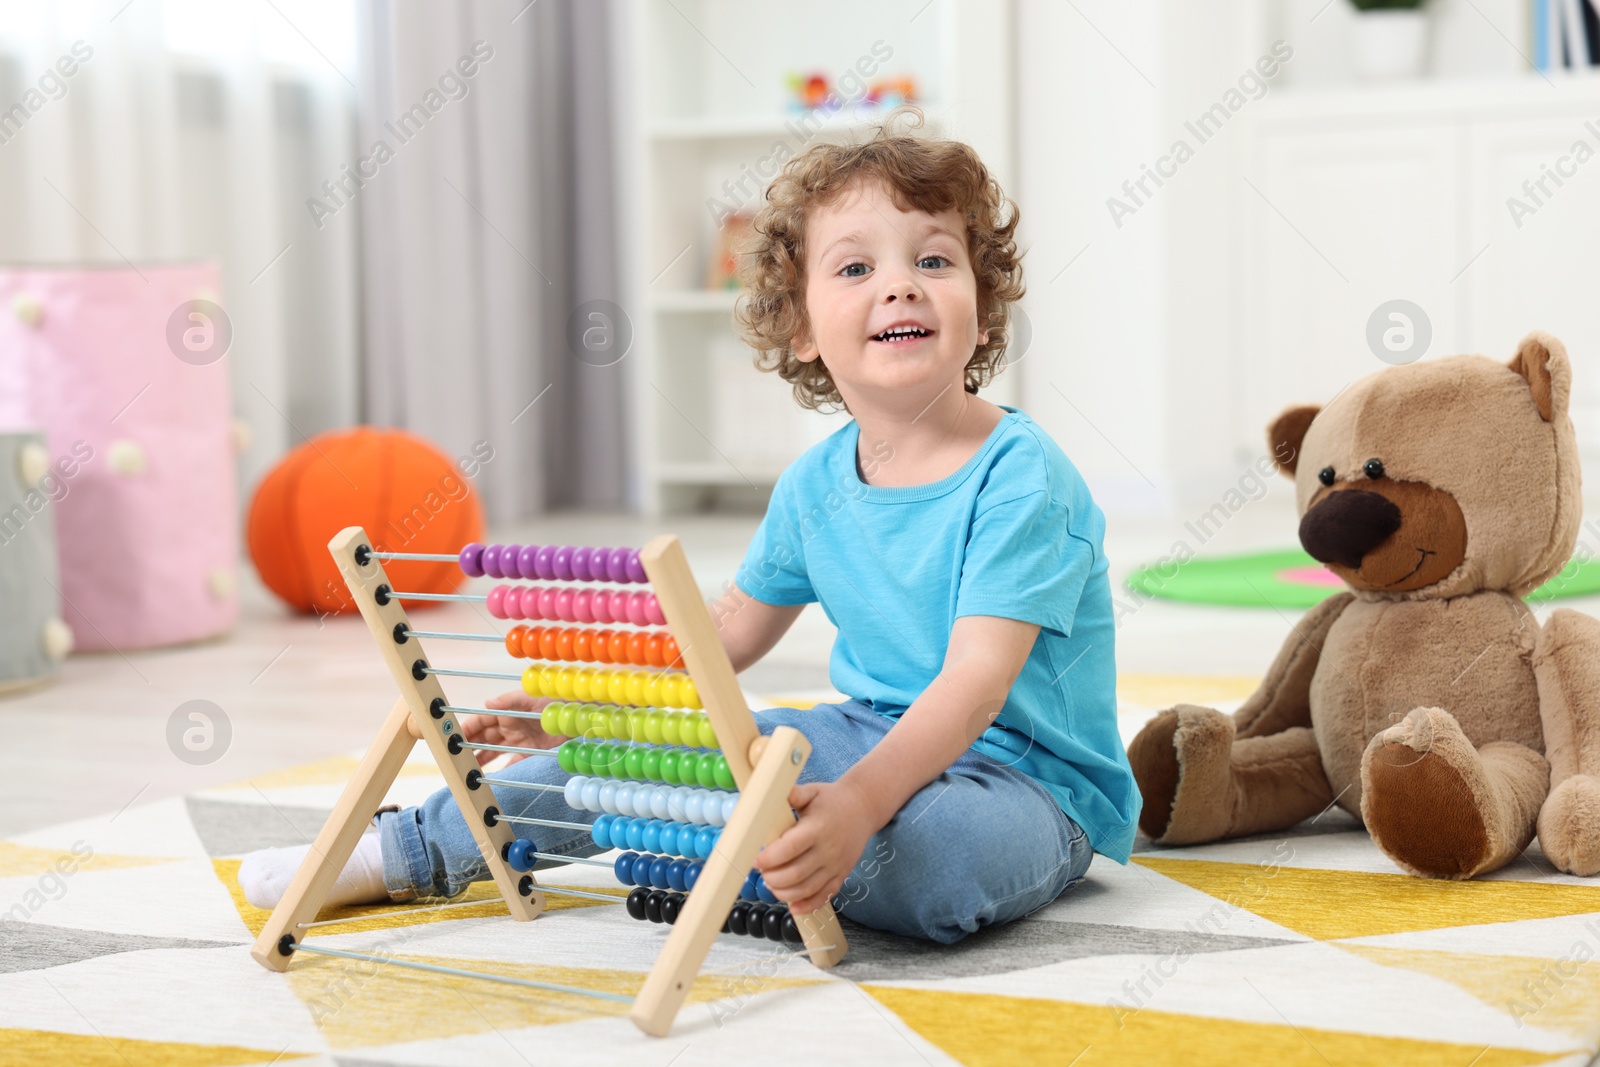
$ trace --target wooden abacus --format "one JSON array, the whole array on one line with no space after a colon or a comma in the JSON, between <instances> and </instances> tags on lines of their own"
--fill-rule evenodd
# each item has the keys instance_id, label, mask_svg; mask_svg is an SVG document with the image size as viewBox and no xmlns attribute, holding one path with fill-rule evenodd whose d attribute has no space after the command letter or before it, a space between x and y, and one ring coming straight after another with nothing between
<instances>
[{"instance_id":1,"label":"wooden abacus","mask_svg":"<svg viewBox=\"0 0 1600 1067\"><path fill-rule=\"evenodd\" d=\"M811 752L804 734L788 726L760 735L677 538L660 536L640 550L468 545L458 556L374 551L364 529L349 526L328 545L402 695L253 946L252 956L265 967L282 972L300 951L435 971L429 964L319 947L304 936L416 741L426 742L514 919L534 920L550 892L622 903L618 897L538 884L528 870L545 855L514 835L511 824L540 821L503 815L493 786L525 786L484 775L473 752L485 750L559 759L564 770L608 779L628 773L673 784L690 775L684 806L695 800L701 819L656 826L650 836L691 861L647 855L615 861L587 860L633 876L629 914L672 922L674 928L636 997L458 969L447 972L555 992L631 1002L631 1020L647 1034L665 1036L718 932L746 926L759 908L761 935L799 941L814 965L831 968L848 948L831 906L805 916L786 916L751 869L757 852L795 822L787 798ZM496 617L628 624L642 629L630 632L516 627L507 635L438 633L413 629L401 600L482 600ZM470 577L651 585L655 592L501 585L481 597L396 591L382 568L381 560L456 561ZM446 699L438 678L448 675L517 679L530 695L582 702L605 700L608 706L552 704L537 713L457 706ZM555 750L470 742L456 719L463 712L544 719L547 733L611 737L628 745L592 744L572 738ZM424 638L505 641L512 654L549 661L516 674L435 668L421 646ZM626 818L621 810L596 817L592 831L599 844L629 843L642 818ZM655 802L659 787L623 783L610 793L612 805L637 793ZM647 670L560 666L570 660L626 664ZM587 781L568 780L565 796L582 804ZM704 709L704 717L661 708ZM709 794L712 783L739 792ZM704 824L691 834L678 827Z\"/></svg>"}]
</instances>

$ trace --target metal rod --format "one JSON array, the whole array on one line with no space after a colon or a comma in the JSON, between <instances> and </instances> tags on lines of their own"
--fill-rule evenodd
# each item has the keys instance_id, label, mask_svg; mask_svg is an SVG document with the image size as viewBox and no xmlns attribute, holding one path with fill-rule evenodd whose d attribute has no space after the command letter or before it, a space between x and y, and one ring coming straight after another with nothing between
<instances>
[{"instance_id":1,"label":"metal rod","mask_svg":"<svg viewBox=\"0 0 1600 1067\"><path fill-rule=\"evenodd\" d=\"M504 638L499 635L425 631L407 629L401 632L408 637L484 641L503 643Z\"/></svg>"},{"instance_id":2,"label":"metal rod","mask_svg":"<svg viewBox=\"0 0 1600 1067\"><path fill-rule=\"evenodd\" d=\"M465 742L463 747L482 750L532 755L537 754L544 755L557 756L559 752L555 749L536 748L521 746L508 746L477 742Z\"/></svg>"},{"instance_id":3,"label":"metal rod","mask_svg":"<svg viewBox=\"0 0 1600 1067\"><path fill-rule=\"evenodd\" d=\"M483 777L478 780L484 784L514 788L559 792L564 792L564 786L522 782L506 779L491 777Z\"/></svg>"},{"instance_id":4,"label":"metal rod","mask_svg":"<svg viewBox=\"0 0 1600 1067\"><path fill-rule=\"evenodd\" d=\"M513 816L502 814L496 814L497 821L515 824L523 824L582 830L592 830L592 824L567 821L547 820L522 816Z\"/></svg>"},{"instance_id":5,"label":"metal rod","mask_svg":"<svg viewBox=\"0 0 1600 1067\"><path fill-rule=\"evenodd\" d=\"M374 551L370 553L373 558L392 560L404 560L438 562L460 562L460 556L451 554L382 552Z\"/></svg>"},{"instance_id":6,"label":"metal rod","mask_svg":"<svg viewBox=\"0 0 1600 1067\"><path fill-rule=\"evenodd\" d=\"M542 712L528 712L490 709L485 707L457 706L447 704L441 705L440 710L447 712L488 715L492 716L539 720L542 716Z\"/></svg>"},{"instance_id":7,"label":"metal rod","mask_svg":"<svg viewBox=\"0 0 1600 1067\"><path fill-rule=\"evenodd\" d=\"M635 998L606 992L449 967L349 951L311 946L302 941L294 944L293 949L358 961L380 963L453 976L473 978L561 993L604 999L631 1005ZM614 902L616 898L605 898Z\"/></svg>"},{"instance_id":8,"label":"metal rod","mask_svg":"<svg viewBox=\"0 0 1600 1067\"><path fill-rule=\"evenodd\" d=\"M451 594L440 594L416 592L398 592L390 591L389 597L416 600L443 601L464 601L487 602L487 595Z\"/></svg>"},{"instance_id":9,"label":"metal rod","mask_svg":"<svg viewBox=\"0 0 1600 1067\"><path fill-rule=\"evenodd\" d=\"M520 680L523 676L519 673L492 672L461 669L449 669L426 666L422 668L424 673L446 676L477 677L507 680Z\"/></svg>"},{"instance_id":10,"label":"metal rod","mask_svg":"<svg viewBox=\"0 0 1600 1067\"><path fill-rule=\"evenodd\" d=\"M586 898L613 904L626 904L626 899L614 896L577 890L564 889L541 883L535 886L536 891L558 895Z\"/></svg>"},{"instance_id":11,"label":"metal rod","mask_svg":"<svg viewBox=\"0 0 1600 1067\"><path fill-rule=\"evenodd\" d=\"M531 852L530 854L536 857L564 863L582 863L614 869L615 865L613 861L600 860L586 857L565 856L540 852Z\"/></svg>"}]
</instances>

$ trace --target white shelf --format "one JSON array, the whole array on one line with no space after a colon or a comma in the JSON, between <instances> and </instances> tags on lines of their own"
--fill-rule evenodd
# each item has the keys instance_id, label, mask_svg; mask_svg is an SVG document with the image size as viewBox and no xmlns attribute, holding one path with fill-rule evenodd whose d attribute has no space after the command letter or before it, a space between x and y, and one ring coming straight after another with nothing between
<instances>
[{"instance_id":1,"label":"white shelf","mask_svg":"<svg viewBox=\"0 0 1600 1067\"><path fill-rule=\"evenodd\" d=\"M845 133L876 127L888 113L889 109L854 112L847 108L825 118L819 123L802 112L780 115L702 115L659 119L650 125L648 136L659 142L680 142L730 140L766 140L777 137L796 136L803 140L810 134ZM940 117L939 109L919 103L930 126L938 126Z\"/></svg>"},{"instance_id":2,"label":"white shelf","mask_svg":"<svg viewBox=\"0 0 1600 1067\"><path fill-rule=\"evenodd\" d=\"M731 313L742 291L738 289L719 290L705 289L701 290L678 290L652 294L651 302L657 311L696 313L719 312Z\"/></svg>"},{"instance_id":3,"label":"white shelf","mask_svg":"<svg viewBox=\"0 0 1600 1067\"><path fill-rule=\"evenodd\" d=\"M748 485L752 483L759 487L769 487L775 484L782 469L765 465L752 467L743 465L736 471L726 461L711 461L694 461L662 462L657 465L657 476L663 483L685 485Z\"/></svg>"}]
</instances>

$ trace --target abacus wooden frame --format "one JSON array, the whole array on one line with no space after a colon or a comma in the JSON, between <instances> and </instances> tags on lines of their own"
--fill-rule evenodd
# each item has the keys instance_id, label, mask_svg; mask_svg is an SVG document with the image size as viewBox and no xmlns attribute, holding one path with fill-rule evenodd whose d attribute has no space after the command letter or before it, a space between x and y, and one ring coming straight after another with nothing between
<instances>
[{"instance_id":1,"label":"abacus wooden frame","mask_svg":"<svg viewBox=\"0 0 1600 1067\"><path fill-rule=\"evenodd\" d=\"M434 711L447 702L437 676L420 670L429 663L418 638L401 637L412 625L399 601L385 594L393 589L361 526L342 529L328 545L401 695L288 888L252 947L252 957L269 970L286 970L301 933L315 917L417 740L424 740L430 750L514 919L528 922L544 910L545 900L532 876L516 873L501 856L515 835L505 822L488 822L489 809L498 807L492 787L467 777L478 768L471 748L450 749L450 737L460 729L453 714ZM633 1004L630 1017L643 1032L664 1037L738 894L757 852L795 822L786 799L811 751L801 732L782 726L769 738L760 735L677 538L663 534L640 550L641 561L740 790L740 799ZM831 908L826 904L813 915L794 916L811 960L819 967L831 967L843 957L848 945Z\"/></svg>"}]
</instances>

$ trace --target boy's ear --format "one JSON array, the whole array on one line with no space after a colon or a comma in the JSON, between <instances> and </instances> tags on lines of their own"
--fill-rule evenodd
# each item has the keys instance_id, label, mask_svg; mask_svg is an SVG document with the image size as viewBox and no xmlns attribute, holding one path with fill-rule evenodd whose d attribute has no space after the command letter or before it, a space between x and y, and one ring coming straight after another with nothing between
<instances>
[{"instance_id":1,"label":"boy's ear","mask_svg":"<svg viewBox=\"0 0 1600 1067\"><path fill-rule=\"evenodd\" d=\"M1286 409L1276 417L1268 427L1267 440L1273 461L1281 472L1292 479L1295 475L1303 439L1311 423L1321 409L1321 405L1298 405Z\"/></svg>"},{"instance_id":2,"label":"boy's ear","mask_svg":"<svg viewBox=\"0 0 1600 1067\"><path fill-rule=\"evenodd\" d=\"M810 362L818 357L818 349L812 338L808 328L802 328L800 334L795 337L791 344L791 348L796 358L803 362Z\"/></svg>"}]
</instances>

